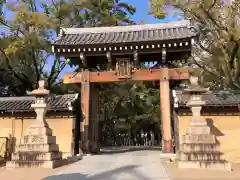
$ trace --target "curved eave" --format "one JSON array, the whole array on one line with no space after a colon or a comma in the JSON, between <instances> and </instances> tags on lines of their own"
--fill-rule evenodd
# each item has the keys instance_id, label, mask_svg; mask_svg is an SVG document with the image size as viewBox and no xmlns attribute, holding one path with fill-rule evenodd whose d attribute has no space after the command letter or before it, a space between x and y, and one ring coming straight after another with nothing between
<instances>
[{"instance_id":1,"label":"curved eave","mask_svg":"<svg viewBox=\"0 0 240 180\"><path fill-rule=\"evenodd\" d=\"M70 44L65 45L53 44L53 51L57 54L65 55L70 54L76 54L83 53L86 55L91 54L89 55L98 54L106 54L108 51L114 54L115 53L133 53L134 50L137 50L140 54L143 53L153 53L157 52L159 53L161 49L165 48L167 52L191 52L192 37L188 37L190 38L176 39L160 41L156 41L136 42L127 43L121 42L123 43L107 44L76 44L68 45Z\"/></svg>"},{"instance_id":2,"label":"curved eave","mask_svg":"<svg viewBox=\"0 0 240 180\"><path fill-rule=\"evenodd\" d=\"M233 107L238 108L239 105L237 104L224 104L226 105L220 104L206 104L208 105L203 105L204 108L229 108ZM190 108L185 104L183 105L178 105L180 106L176 109L181 108L188 108L186 109Z\"/></svg>"}]
</instances>

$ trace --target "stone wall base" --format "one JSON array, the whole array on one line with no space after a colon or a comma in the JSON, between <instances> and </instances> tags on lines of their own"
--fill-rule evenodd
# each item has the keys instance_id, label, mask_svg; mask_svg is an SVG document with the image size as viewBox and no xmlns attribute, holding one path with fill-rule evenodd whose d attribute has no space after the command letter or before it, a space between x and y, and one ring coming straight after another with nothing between
<instances>
[{"instance_id":1,"label":"stone wall base","mask_svg":"<svg viewBox=\"0 0 240 180\"><path fill-rule=\"evenodd\" d=\"M58 152L46 152L48 153L42 152L17 152L12 154L12 160L15 161L43 161L60 160L62 157L62 153Z\"/></svg>"},{"instance_id":2,"label":"stone wall base","mask_svg":"<svg viewBox=\"0 0 240 180\"><path fill-rule=\"evenodd\" d=\"M231 164L229 162L225 161L200 161L202 162L197 161L193 162L195 161L178 161L178 168L182 168L197 169L205 169L220 170L229 171L233 170L231 168Z\"/></svg>"},{"instance_id":3,"label":"stone wall base","mask_svg":"<svg viewBox=\"0 0 240 180\"><path fill-rule=\"evenodd\" d=\"M63 163L63 161L61 160L43 161L21 161L17 160L19 161L10 161L6 163L6 168L55 168L61 166Z\"/></svg>"}]
</instances>

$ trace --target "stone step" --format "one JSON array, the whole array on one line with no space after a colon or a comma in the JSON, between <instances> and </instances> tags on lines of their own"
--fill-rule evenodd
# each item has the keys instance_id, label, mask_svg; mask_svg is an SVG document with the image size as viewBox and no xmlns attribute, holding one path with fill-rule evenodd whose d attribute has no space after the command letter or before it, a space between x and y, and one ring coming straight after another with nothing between
<instances>
[{"instance_id":1,"label":"stone step","mask_svg":"<svg viewBox=\"0 0 240 180\"><path fill-rule=\"evenodd\" d=\"M221 170L230 171L232 170L231 168L231 164L229 162L222 160L224 161L178 161L178 168L196 169L204 169Z\"/></svg>"},{"instance_id":2,"label":"stone step","mask_svg":"<svg viewBox=\"0 0 240 180\"><path fill-rule=\"evenodd\" d=\"M52 136L52 129L51 129L48 127L44 127L38 126L40 127L36 126L33 125L31 126L27 129L27 135L34 135L38 136L41 135Z\"/></svg>"},{"instance_id":3,"label":"stone step","mask_svg":"<svg viewBox=\"0 0 240 180\"><path fill-rule=\"evenodd\" d=\"M187 130L187 134L211 134L211 132L210 127L209 127L205 125L201 126L189 126Z\"/></svg>"},{"instance_id":4,"label":"stone step","mask_svg":"<svg viewBox=\"0 0 240 180\"><path fill-rule=\"evenodd\" d=\"M54 136L38 135L39 136L33 135L27 135L23 137L22 136L20 143L21 144L56 144L56 137Z\"/></svg>"},{"instance_id":5,"label":"stone step","mask_svg":"<svg viewBox=\"0 0 240 180\"><path fill-rule=\"evenodd\" d=\"M185 161L215 161L224 160L224 154L220 152L195 152L197 151L193 152L185 152L181 151L179 154L179 159Z\"/></svg>"},{"instance_id":6,"label":"stone step","mask_svg":"<svg viewBox=\"0 0 240 180\"><path fill-rule=\"evenodd\" d=\"M31 151L33 152L17 152L12 154L12 160L15 161L19 160L22 161L47 161L56 160L60 160L62 156L60 152L37 152Z\"/></svg>"},{"instance_id":7,"label":"stone step","mask_svg":"<svg viewBox=\"0 0 240 180\"><path fill-rule=\"evenodd\" d=\"M6 168L54 168L58 167L62 165L62 160L55 160L51 161L8 161L6 164Z\"/></svg>"},{"instance_id":8,"label":"stone step","mask_svg":"<svg viewBox=\"0 0 240 180\"><path fill-rule=\"evenodd\" d=\"M214 144L216 143L216 139L215 135L209 134L185 134L187 135L183 135L182 138L182 143L185 144Z\"/></svg>"},{"instance_id":9,"label":"stone step","mask_svg":"<svg viewBox=\"0 0 240 180\"><path fill-rule=\"evenodd\" d=\"M21 144L16 148L16 152L26 152L33 151L48 152L52 152L59 151L59 146L56 144Z\"/></svg>"},{"instance_id":10,"label":"stone step","mask_svg":"<svg viewBox=\"0 0 240 180\"><path fill-rule=\"evenodd\" d=\"M180 151L190 152L197 151L215 152L219 152L220 150L220 145L218 144L201 144L191 143L189 144L180 144Z\"/></svg>"}]
</instances>

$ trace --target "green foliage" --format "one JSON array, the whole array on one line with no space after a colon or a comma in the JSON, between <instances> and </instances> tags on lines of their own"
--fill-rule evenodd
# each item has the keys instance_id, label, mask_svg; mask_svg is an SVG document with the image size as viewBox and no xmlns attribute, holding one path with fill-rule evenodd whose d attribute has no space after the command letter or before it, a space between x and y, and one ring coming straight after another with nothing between
<instances>
[{"instance_id":1,"label":"green foliage","mask_svg":"<svg viewBox=\"0 0 240 180\"><path fill-rule=\"evenodd\" d=\"M101 91L101 98L100 98L102 106L101 113L104 114L102 121L106 121L106 117L110 121L116 123L118 128L123 129L128 129L131 127L133 132L135 128L144 127L140 124L146 124L151 125L158 124L160 128L160 117L159 94L159 90L153 88L147 84L141 83L136 83L127 82L120 84L112 84L107 87L105 86L103 91Z\"/></svg>"},{"instance_id":2,"label":"green foliage","mask_svg":"<svg viewBox=\"0 0 240 180\"><path fill-rule=\"evenodd\" d=\"M40 79L44 79L46 81L47 87L53 94L55 89L59 89L61 81L57 80L63 69L70 64L70 60L54 56L51 44L54 36L59 33L60 27L74 27L103 26L121 25L135 23L130 19L129 14L135 13L135 7L131 6L126 3L122 3L117 0L75 0L71 1L63 0L54 0L50 2L43 1L21 0L17 3L13 3L5 1L0 2L1 13L0 16L0 22L1 28L4 28L5 34L0 36L0 48L1 56L0 60L1 68L0 70L4 77L8 75L8 79L5 78L1 78L0 85L9 90L9 93L15 95L25 95L27 91L31 91L37 87L37 83ZM13 15L12 19L7 18L3 10L7 11ZM51 58L52 63L49 62Z\"/></svg>"},{"instance_id":3,"label":"green foliage","mask_svg":"<svg viewBox=\"0 0 240 180\"><path fill-rule=\"evenodd\" d=\"M240 87L240 22L240 18L239 13L240 1L205 0L188 1L182 0L151 0L150 3L152 11L156 17L162 18L161 13L165 12L164 9L167 5L171 5L183 12L185 17L191 19L192 24L196 27L200 34L195 43L193 55L190 61L200 67L201 71L196 73L204 77L202 79L206 86L210 87L213 89L239 89Z\"/></svg>"},{"instance_id":4,"label":"green foliage","mask_svg":"<svg viewBox=\"0 0 240 180\"><path fill-rule=\"evenodd\" d=\"M86 1L85 5L86 9L85 8L86 19L88 19L86 22L86 26L111 26L129 24L134 24L134 20L133 22L128 14L132 14L133 15L136 11L135 7L130 5L126 3L119 2L118 0L89 0L91 1Z\"/></svg>"},{"instance_id":5,"label":"green foliage","mask_svg":"<svg viewBox=\"0 0 240 180\"><path fill-rule=\"evenodd\" d=\"M117 0L75 0L71 1L63 0L54 0L50 2L43 1L21 0L16 4L0 1L0 8L8 9L14 16L9 20L2 12L0 19L0 26L6 29L6 33L0 37L0 50L1 54L0 61L1 65L0 72L0 77L1 95L19 95L17 96L25 95L27 91L31 91L37 87L37 82L41 79L45 79L48 89L53 93L61 94L68 92L80 92L79 86L71 85L66 85L58 80L59 75L67 65L74 64L73 60L56 57L52 51L51 43L54 37L59 33L60 27L84 27L109 26L135 24L135 22L129 17L136 12L136 8L126 3L120 2ZM152 88L147 84L140 83L136 85L132 83L124 83L122 84L108 84L101 85L102 87L100 102L101 106L101 112L105 118L101 120L107 122L111 122L115 121L117 126L121 129L128 129L131 127L133 131L137 131L139 127L143 127L147 122L151 124L159 124L160 113L159 102L159 91ZM51 59L51 67L47 62ZM47 64L48 70L45 69Z\"/></svg>"}]
</instances>

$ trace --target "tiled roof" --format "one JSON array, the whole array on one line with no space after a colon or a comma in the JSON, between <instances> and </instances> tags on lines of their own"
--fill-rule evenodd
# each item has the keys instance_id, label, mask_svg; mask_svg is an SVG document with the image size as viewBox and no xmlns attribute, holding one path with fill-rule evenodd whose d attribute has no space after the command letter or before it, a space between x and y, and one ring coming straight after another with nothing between
<instances>
[{"instance_id":1,"label":"tiled roof","mask_svg":"<svg viewBox=\"0 0 240 180\"><path fill-rule=\"evenodd\" d=\"M176 39L181 39L190 38L197 35L195 31L194 33L190 27L190 22L184 19L183 21L155 24L134 25L128 26L102 27L84 28L62 28L62 33L60 33L56 40L54 44L57 45L88 45L107 44L130 43L134 43L152 41L158 41Z\"/></svg>"},{"instance_id":2,"label":"tiled roof","mask_svg":"<svg viewBox=\"0 0 240 180\"><path fill-rule=\"evenodd\" d=\"M34 103L35 97L33 96L25 96L21 97L1 97L0 100L0 111L3 112L9 112L28 111L33 111L32 107L31 109L31 104ZM69 102L71 103L75 101L78 96L78 94L68 94L64 95L59 95L49 96L48 100L49 106L49 110L55 110L57 111L68 110Z\"/></svg>"},{"instance_id":3,"label":"tiled roof","mask_svg":"<svg viewBox=\"0 0 240 180\"><path fill-rule=\"evenodd\" d=\"M205 106L238 106L240 103L240 92L229 93L225 92L209 92L203 95L203 101L204 99L206 103ZM178 102L180 107L182 107L186 106L187 101L189 100L190 96L186 94L184 94L180 91L177 92L177 96Z\"/></svg>"}]
</instances>

